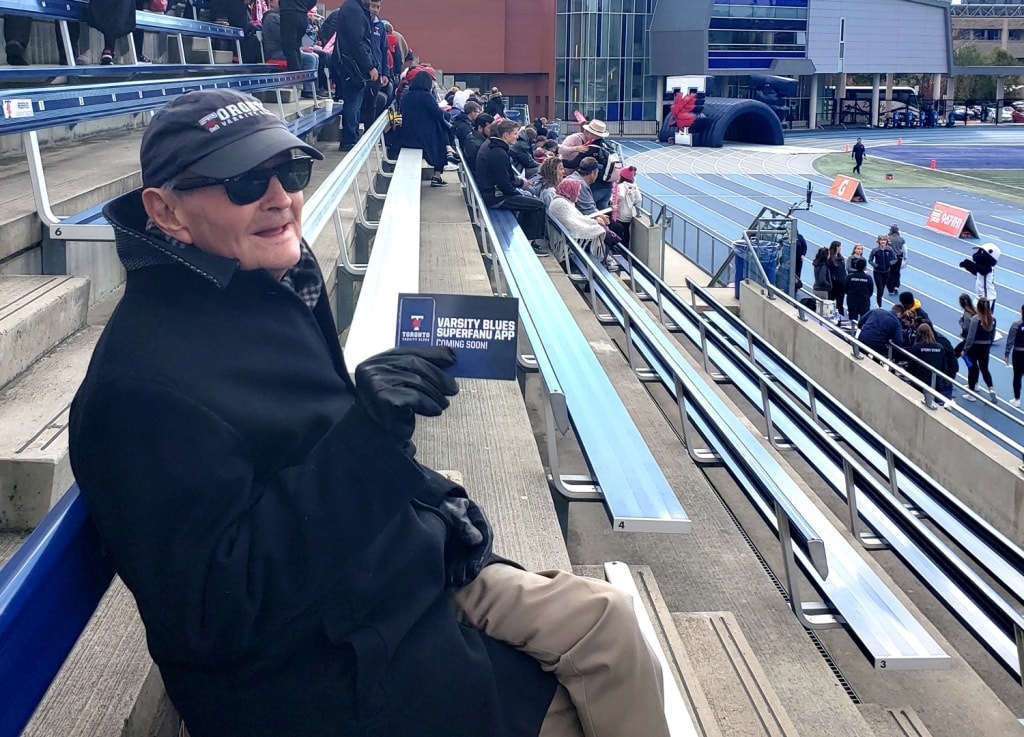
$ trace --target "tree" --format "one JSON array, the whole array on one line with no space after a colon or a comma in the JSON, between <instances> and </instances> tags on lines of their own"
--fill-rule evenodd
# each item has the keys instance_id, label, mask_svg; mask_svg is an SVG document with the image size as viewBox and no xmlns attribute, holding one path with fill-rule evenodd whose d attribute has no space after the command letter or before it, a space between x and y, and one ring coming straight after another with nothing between
<instances>
[{"instance_id":1,"label":"tree","mask_svg":"<svg viewBox=\"0 0 1024 737\"><path fill-rule=\"evenodd\" d=\"M998 48L986 55L982 54L979 49L972 44L966 44L954 49L954 65L959 66L1019 66L1019 61L1005 50ZM960 100L976 99L983 100L991 100L995 98L995 76L989 75L958 75L956 79L955 97ZM1017 75L1004 78L1004 86L1014 86L1020 83Z\"/></svg>"}]
</instances>

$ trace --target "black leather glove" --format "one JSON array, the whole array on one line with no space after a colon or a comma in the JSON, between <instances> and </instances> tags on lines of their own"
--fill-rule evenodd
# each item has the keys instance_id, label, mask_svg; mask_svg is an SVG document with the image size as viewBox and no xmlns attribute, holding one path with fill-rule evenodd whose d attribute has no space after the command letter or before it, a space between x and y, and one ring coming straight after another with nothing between
<instances>
[{"instance_id":1,"label":"black leather glove","mask_svg":"<svg viewBox=\"0 0 1024 737\"><path fill-rule=\"evenodd\" d=\"M449 531L445 547L446 584L453 588L460 588L475 579L491 556L493 541L493 531L482 509L470 499L457 496L449 496L442 501L438 509L445 521Z\"/></svg>"},{"instance_id":2,"label":"black leather glove","mask_svg":"<svg viewBox=\"0 0 1024 737\"><path fill-rule=\"evenodd\" d=\"M412 436L415 426L415 415L438 416L449 404L448 397L458 393L458 382L442 370L456 363L455 354L449 347L408 347L389 350L368 358L356 367L355 380L357 398L374 421L399 441L408 441Z\"/></svg>"}]
</instances>

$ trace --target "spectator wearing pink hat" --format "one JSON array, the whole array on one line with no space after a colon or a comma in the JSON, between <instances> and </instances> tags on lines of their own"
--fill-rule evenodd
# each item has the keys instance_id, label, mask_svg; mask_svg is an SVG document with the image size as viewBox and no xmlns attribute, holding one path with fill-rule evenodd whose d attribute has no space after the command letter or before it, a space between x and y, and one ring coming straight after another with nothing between
<instances>
[{"instance_id":1,"label":"spectator wearing pink hat","mask_svg":"<svg viewBox=\"0 0 1024 737\"><path fill-rule=\"evenodd\" d=\"M555 195L548 207L549 216L563 226L570 236L578 242L595 239L604 246L611 246L621 242L618 236L592 217L582 214L575 204L583 189L583 182L574 178L565 178L555 188ZM618 266L607 254L605 249L601 248L599 252L595 250L594 255L604 260L605 264L609 271L618 271Z\"/></svg>"},{"instance_id":2,"label":"spectator wearing pink hat","mask_svg":"<svg viewBox=\"0 0 1024 737\"><path fill-rule=\"evenodd\" d=\"M641 194L635 182L636 166L630 166L622 169L619 173L619 181L614 184L611 201L613 221L610 227L620 236L623 246L629 247L632 222L637 213L637 207L641 201Z\"/></svg>"}]
</instances>

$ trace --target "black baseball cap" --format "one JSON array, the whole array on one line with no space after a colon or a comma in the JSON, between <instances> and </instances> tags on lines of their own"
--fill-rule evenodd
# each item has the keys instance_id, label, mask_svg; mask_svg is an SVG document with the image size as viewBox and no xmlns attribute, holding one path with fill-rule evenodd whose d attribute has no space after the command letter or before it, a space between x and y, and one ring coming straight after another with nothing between
<instances>
[{"instance_id":1,"label":"black baseball cap","mask_svg":"<svg viewBox=\"0 0 1024 737\"><path fill-rule=\"evenodd\" d=\"M186 170L203 177L226 178L238 175L286 151L298 149L316 159L324 159L320 152L291 133L282 121L266 109L260 101L250 95L233 90L211 89L190 92L177 98L158 111L150 123L142 140L140 157L143 187L160 187Z\"/></svg>"}]
</instances>

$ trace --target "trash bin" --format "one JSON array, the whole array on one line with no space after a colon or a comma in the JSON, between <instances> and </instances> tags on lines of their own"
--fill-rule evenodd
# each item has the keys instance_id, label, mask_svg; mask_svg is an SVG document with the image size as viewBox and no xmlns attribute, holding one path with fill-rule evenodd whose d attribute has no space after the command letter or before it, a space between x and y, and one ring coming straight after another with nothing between
<instances>
[{"instance_id":1,"label":"trash bin","mask_svg":"<svg viewBox=\"0 0 1024 737\"><path fill-rule=\"evenodd\" d=\"M506 110L505 117L513 121L519 121L521 114L519 110Z\"/></svg>"},{"instance_id":2,"label":"trash bin","mask_svg":"<svg viewBox=\"0 0 1024 737\"><path fill-rule=\"evenodd\" d=\"M776 276L780 248L778 244L767 241L759 241L754 244L759 260L765 272L767 280L770 284L774 284Z\"/></svg>"}]
</instances>

